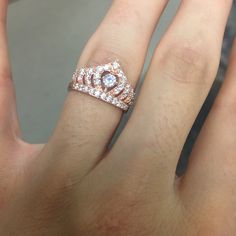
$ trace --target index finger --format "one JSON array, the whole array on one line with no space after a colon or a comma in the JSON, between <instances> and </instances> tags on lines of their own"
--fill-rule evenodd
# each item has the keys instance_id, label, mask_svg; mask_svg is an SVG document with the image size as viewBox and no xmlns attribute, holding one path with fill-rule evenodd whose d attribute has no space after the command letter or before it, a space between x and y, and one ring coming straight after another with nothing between
<instances>
[{"instance_id":1,"label":"index finger","mask_svg":"<svg viewBox=\"0 0 236 236\"><path fill-rule=\"evenodd\" d=\"M19 135L20 131L19 130L19 126L16 109L15 93L12 79L11 70L9 59L7 39L6 26L7 10L8 4L8 0L0 0L0 138L4 139L9 136L12 138Z\"/></svg>"}]
</instances>

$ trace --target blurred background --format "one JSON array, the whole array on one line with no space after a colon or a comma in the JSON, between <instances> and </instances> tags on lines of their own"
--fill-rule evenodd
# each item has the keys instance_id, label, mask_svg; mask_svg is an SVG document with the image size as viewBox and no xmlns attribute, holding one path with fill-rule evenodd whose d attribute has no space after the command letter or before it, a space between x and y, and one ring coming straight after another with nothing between
<instances>
[{"instance_id":1,"label":"blurred background","mask_svg":"<svg viewBox=\"0 0 236 236\"><path fill-rule=\"evenodd\" d=\"M17 91L18 110L20 115L20 119L24 137L27 141L34 142L46 142L54 127L59 116L67 90L67 85L75 68L78 59L87 41L98 25L104 16L112 1L110 0L17 0L13 0L9 7L8 24L9 43L14 79ZM152 51L174 15L180 1L176 0L170 2L169 6L155 34L150 48L150 52ZM151 53L149 53L148 60L150 60Z\"/></svg>"},{"instance_id":2,"label":"blurred background","mask_svg":"<svg viewBox=\"0 0 236 236\"><path fill-rule=\"evenodd\" d=\"M67 90L67 85L75 68L78 58L91 34L93 33L105 14L112 1L108 0L16 0L10 1L8 20L8 28L10 52L13 69L13 74L17 92L18 108L24 139L32 143L42 143L46 142L55 126L59 116ZM228 52L235 34L235 25L236 19L231 15L226 33L223 50L221 65L216 81L204 106L190 134L183 151L179 166L179 173L183 170L195 139L208 112L220 86L226 68ZM151 57L153 51L161 36L165 31L174 16L179 4L179 0L170 0L169 4L161 19L152 40L143 73L144 74Z\"/></svg>"}]
</instances>

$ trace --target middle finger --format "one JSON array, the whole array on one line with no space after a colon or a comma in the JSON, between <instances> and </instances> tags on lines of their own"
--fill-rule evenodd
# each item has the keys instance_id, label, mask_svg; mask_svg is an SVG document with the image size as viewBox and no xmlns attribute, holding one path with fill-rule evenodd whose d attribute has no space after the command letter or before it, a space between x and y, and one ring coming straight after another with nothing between
<instances>
[{"instance_id":1,"label":"middle finger","mask_svg":"<svg viewBox=\"0 0 236 236\"><path fill-rule=\"evenodd\" d=\"M141 160L142 164L154 167L154 173L158 173L159 176L162 171L173 182L177 162L184 143L192 125L208 93L216 74L220 56L223 35L227 19L230 9L232 1L210 0L203 1L195 0L183 0L176 16L171 26L158 47L155 53L136 107L131 119L119 140L113 151L115 158L120 159L119 154L121 146L124 149L123 160L134 157L136 161Z\"/></svg>"}]
</instances>

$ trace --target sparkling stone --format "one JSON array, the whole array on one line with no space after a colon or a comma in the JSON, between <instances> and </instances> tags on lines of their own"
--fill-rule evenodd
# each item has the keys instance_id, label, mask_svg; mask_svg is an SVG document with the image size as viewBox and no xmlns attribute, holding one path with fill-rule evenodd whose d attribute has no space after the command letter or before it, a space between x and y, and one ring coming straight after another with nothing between
<instances>
[{"instance_id":1,"label":"sparkling stone","mask_svg":"<svg viewBox=\"0 0 236 236\"><path fill-rule=\"evenodd\" d=\"M107 98L106 96L106 101L111 102L112 102L113 98L112 96L108 96Z\"/></svg>"},{"instance_id":2,"label":"sparkling stone","mask_svg":"<svg viewBox=\"0 0 236 236\"><path fill-rule=\"evenodd\" d=\"M98 66L97 68L97 72L100 73L104 72L103 71L103 67L102 66Z\"/></svg>"},{"instance_id":3,"label":"sparkling stone","mask_svg":"<svg viewBox=\"0 0 236 236\"><path fill-rule=\"evenodd\" d=\"M114 92L116 94L120 93L120 91L117 87L116 89L115 87Z\"/></svg>"},{"instance_id":4,"label":"sparkling stone","mask_svg":"<svg viewBox=\"0 0 236 236\"><path fill-rule=\"evenodd\" d=\"M85 70L86 69L82 68L79 73L81 77L82 75L82 78L85 74Z\"/></svg>"},{"instance_id":5,"label":"sparkling stone","mask_svg":"<svg viewBox=\"0 0 236 236\"><path fill-rule=\"evenodd\" d=\"M122 83L122 85L121 83L118 87L118 89L123 90L125 86L126 85Z\"/></svg>"},{"instance_id":6,"label":"sparkling stone","mask_svg":"<svg viewBox=\"0 0 236 236\"><path fill-rule=\"evenodd\" d=\"M89 94L92 95L93 95L95 91L92 87L89 91Z\"/></svg>"},{"instance_id":7,"label":"sparkling stone","mask_svg":"<svg viewBox=\"0 0 236 236\"><path fill-rule=\"evenodd\" d=\"M90 91L88 90L90 89L86 86L82 89L86 92Z\"/></svg>"},{"instance_id":8,"label":"sparkling stone","mask_svg":"<svg viewBox=\"0 0 236 236\"><path fill-rule=\"evenodd\" d=\"M119 68L120 66L118 62L116 61L114 62L113 63L113 67L115 70Z\"/></svg>"},{"instance_id":9,"label":"sparkling stone","mask_svg":"<svg viewBox=\"0 0 236 236\"><path fill-rule=\"evenodd\" d=\"M116 105L118 103L118 99L116 98L114 98L112 102L112 104Z\"/></svg>"},{"instance_id":10,"label":"sparkling stone","mask_svg":"<svg viewBox=\"0 0 236 236\"><path fill-rule=\"evenodd\" d=\"M124 88L125 84L121 84L117 86L114 91L115 94L119 94Z\"/></svg>"},{"instance_id":11,"label":"sparkling stone","mask_svg":"<svg viewBox=\"0 0 236 236\"><path fill-rule=\"evenodd\" d=\"M125 106L124 104L123 109L127 111L129 107L126 105Z\"/></svg>"},{"instance_id":12,"label":"sparkling stone","mask_svg":"<svg viewBox=\"0 0 236 236\"><path fill-rule=\"evenodd\" d=\"M131 87L128 83L125 88L125 92L129 92L131 89Z\"/></svg>"},{"instance_id":13,"label":"sparkling stone","mask_svg":"<svg viewBox=\"0 0 236 236\"><path fill-rule=\"evenodd\" d=\"M91 83L91 74L87 73L85 79L86 84L90 85Z\"/></svg>"},{"instance_id":14,"label":"sparkling stone","mask_svg":"<svg viewBox=\"0 0 236 236\"><path fill-rule=\"evenodd\" d=\"M96 79L99 79L100 77L100 73L96 72L94 75L95 80Z\"/></svg>"},{"instance_id":15,"label":"sparkling stone","mask_svg":"<svg viewBox=\"0 0 236 236\"><path fill-rule=\"evenodd\" d=\"M126 79L126 78L123 71L120 70L118 73L118 77L121 77L122 79Z\"/></svg>"},{"instance_id":16,"label":"sparkling stone","mask_svg":"<svg viewBox=\"0 0 236 236\"><path fill-rule=\"evenodd\" d=\"M97 90L96 90L94 94L96 98L97 96L97 98L100 97L101 92Z\"/></svg>"},{"instance_id":17,"label":"sparkling stone","mask_svg":"<svg viewBox=\"0 0 236 236\"><path fill-rule=\"evenodd\" d=\"M100 85L101 84L100 75L97 71L94 75L94 81L93 79L94 85Z\"/></svg>"},{"instance_id":18,"label":"sparkling stone","mask_svg":"<svg viewBox=\"0 0 236 236\"><path fill-rule=\"evenodd\" d=\"M104 69L105 71L109 71L110 70L110 66L111 65L108 64L104 65Z\"/></svg>"},{"instance_id":19,"label":"sparkling stone","mask_svg":"<svg viewBox=\"0 0 236 236\"><path fill-rule=\"evenodd\" d=\"M91 68L89 68L88 73L90 76L93 72L93 69Z\"/></svg>"},{"instance_id":20,"label":"sparkling stone","mask_svg":"<svg viewBox=\"0 0 236 236\"><path fill-rule=\"evenodd\" d=\"M116 105L119 107L121 107L121 104L119 100Z\"/></svg>"},{"instance_id":21,"label":"sparkling stone","mask_svg":"<svg viewBox=\"0 0 236 236\"><path fill-rule=\"evenodd\" d=\"M105 86L105 87L110 88L114 87L116 85L117 81L116 76L115 76L111 74L106 74L108 75L103 76L103 82Z\"/></svg>"},{"instance_id":22,"label":"sparkling stone","mask_svg":"<svg viewBox=\"0 0 236 236\"><path fill-rule=\"evenodd\" d=\"M102 82L98 79L95 79L94 81L94 85L100 85L101 83Z\"/></svg>"},{"instance_id":23,"label":"sparkling stone","mask_svg":"<svg viewBox=\"0 0 236 236\"><path fill-rule=\"evenodd\" d=\"M104 101L106 98L106 93L102 93L101 96L101 97Z\"/></svg>"}]
</instances>

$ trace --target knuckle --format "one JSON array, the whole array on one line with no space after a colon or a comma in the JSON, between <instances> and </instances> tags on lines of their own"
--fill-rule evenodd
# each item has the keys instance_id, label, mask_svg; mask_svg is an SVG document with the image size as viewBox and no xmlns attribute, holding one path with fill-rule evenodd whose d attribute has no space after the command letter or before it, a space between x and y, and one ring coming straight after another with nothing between
<instances>
[{"instance_id":1,"label":"knuckle","mask_svg":"<svg viewBox=\"0 0 236 236\"><path fill-rule=\"evenodd\" d=\"M124 184L123 180L121 184L115 187L111 190L106 191L102 198L99 197L95 203L89 203L90 207L88 211L87 206L85 210L81 205L79 210L86 211L86 219L84 222L84 218L77 223L79 232L87 235L89 231L93 235L146 235L150 235L150 230L153 230L153 225L147 225L142 223L141 221L144 214L147 220L153 216L151 212L147 211L150 203L143 199L139 194L135 194L136 190L129 185L129 190L123 188L125 187L119 187Z\"/></svg>"},{"instance_id":2,"label":"knuckle","mask_svg":"<svg viewBox=\"0 0 236 236\"><path fill-rule=\"evenodd\" d=\"M79 231L82 233L88 233L88 231L92 231L98 233L99 231L99 235L109 235L114 233L116 235L127 235L130 230L130 228L135 222L134 218L135 216L134 212L136 212L135 207L136 203L128 201L129 200L120 199L116 196L113 196L113 200L108 199L106 203L102 202L98 203L96 207L95 205L89 214L87 211L86 226L83 222L79 222ZM91 224L93 226L91 229Z\"/></svg>"},{"instance_id":3,"label":"knuckle","mask_svg":"<svg viewBox=\"0 0 236 236\"><path fill-rule=\"evenodd\" d=\"M207 83L206 79L208 76L209 65L207 52L204 51L198 46L171 45L167 50L167 51L162 54L159 59L159 64L164 78L173 80L182 83L194 83L198 84Z\"/></svg>"}]
</instances>

